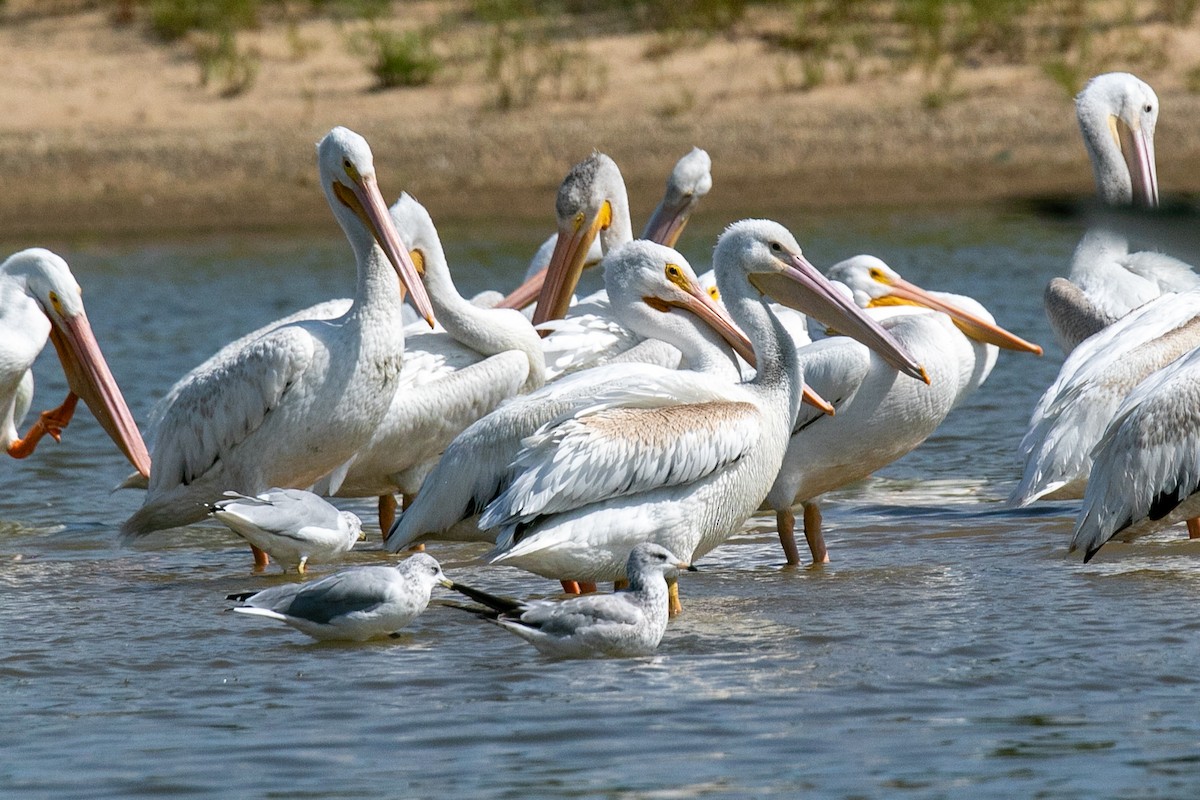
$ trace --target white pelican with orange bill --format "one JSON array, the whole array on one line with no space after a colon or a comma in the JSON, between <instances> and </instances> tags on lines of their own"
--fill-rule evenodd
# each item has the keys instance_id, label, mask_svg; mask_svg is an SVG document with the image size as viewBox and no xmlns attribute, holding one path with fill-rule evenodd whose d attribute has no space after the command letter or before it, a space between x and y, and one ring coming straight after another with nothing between
<instances>
[{"instance_id":1,"label":"white pelican with orange bill","mask_svg":"<svg viewBox=\"0 0 1200 800\"><path fill-rule=\"evenodd\" d=\"M145 503L122 527L123 536L131 537L195 522L228 490L252 496L273 487L305 489L332 472L344 470L387 413L398 383L405 348L401 308L406 288L419 312L433 326L433 309L408 250L399 237L379 189L370 148L360 135L338 126L316 145L320 180L328 202L351 245L357 261L357 285L353 304L340 318L298 320L279 327L192 373L164 414L155 436L152 467Z\"/></svg>"},{"instance_id":2,"label":"white pelican with orange bill","mask_svg":"<svg viewBox=\"0 0 1200 800\"><path fill-rule=\"evenodd\" d=\"M47 435L58 441L74 412L81 397L109 436L135 468L144 476L150 472L150 459L135 422L99 348L85 312L80 288L66 262L52 251L32 247L12 255L0 265L0 412L6 453L21 459L33 453L40 440ZM48 339L53 343L67 379L69 394L58 408L43 412L23 437L18 429L32 402L33 378L31 367Z\"/></svg>"}]
</instances>

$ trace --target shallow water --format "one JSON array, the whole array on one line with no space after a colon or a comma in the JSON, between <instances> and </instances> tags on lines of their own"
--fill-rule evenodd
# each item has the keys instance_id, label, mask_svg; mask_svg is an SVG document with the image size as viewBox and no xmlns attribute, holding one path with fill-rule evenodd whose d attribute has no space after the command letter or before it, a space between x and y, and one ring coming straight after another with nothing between
<instances>
[{"instance_id":1,"label":"shallow water","mask_svg":"<svg viewBox=\"0 0 1200 800\"><path fill-rule=\"evenodd\" d=\"M49 441L26 462L0 461L0 786L8 797L184 796L236 797L794 797L1188 797L1200 791L1199 637L1185 606L1200 588L1196 549L1177 531L1131 545L1109 544L1089 566L1066 554L1073 506L1049 503L1021 513L999 508L1017 478L1016 448L1029 412L1060 363L1039 306L1047 279L1063 272L1079 230L1017 213L980 211L786 219L816 264L871 251L920 285L977 296L1004 326L1047 347L1043 359L1003 352L992 378L925 445L871 480L828 496L824 509L832 563L822 568L784 569L772 518L760 517L681 580L685 606L652 659L570 662L544 660L521 641L452 608L432 606L400 639L362 645L318 644L287 628L226 613L225 594L275 584L284 577L251 575L248 554L223 528L199 526L119 548L115 530L140 501L139 493L108 491L130 470L84 410L57 445ZM175 379L226 341L293 309L352 290L348 250L330 238L247 237L61 248L82 284L96 334L138 420ZM493 234L451 228L441 231L462 290L513 282L540 232L497 228ZM463 545L432 548L453 578L520 597L550 591L548 583L512 570L463 566L476 551ZM66 389L49 353L39 363L35 410L57 404ZM717 229L697 220L685 235L685 254L702 269ZM349 561L365 564L383 559L375 528ZM372 503L338 503L371 520Z\"/></svg>"}]
</instances>

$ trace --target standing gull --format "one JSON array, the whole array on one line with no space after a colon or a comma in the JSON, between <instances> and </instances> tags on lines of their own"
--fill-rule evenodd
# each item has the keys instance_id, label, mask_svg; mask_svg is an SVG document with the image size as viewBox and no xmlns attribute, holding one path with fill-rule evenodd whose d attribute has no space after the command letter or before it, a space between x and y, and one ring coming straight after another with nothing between
<instances>
[{"instance_id":1,"label":"standing gull","mask_svg":"<svg viewBox=\"0 0 1200 800\"><path fill-rule=\"evenodd\" d=\"M315 494L304 490L275 488L253 497L226 491L226 498L211 505L209 514L237 534L279 562L285 569L292 568L303 574L309 562L328 562L346 553L362 538L361 521L356 514L339 510Z\"/></svg>"},{"instance_id":2,"label":"standing gull","mask_svg":"<svg viewBox=\"0 0 1200 800\"><path fill-rule=\"evenodd\" d=\"M227 599L243 602L232 611L279 620L316 639L360 641L392 635L412 621L427 607L433 587L439 584L448 588L453 585L444 575L438 562L428 554L418 553L394 566L370 566L347 569L313 582L281 585L257 592L231 594Z\"/></svg>"},{"instance_id":3,"label":"standing gull","mask_svg":"<svg viewBox=\"0 0 1200 800\"><path fill-rule=\"evenodd\" d=\"M659 545L641 542L631 550L627 562L628 587L609 595L589 595L561 601L514 601L501 598L455 583L452 588L489 607L491 612L480 612L501 627L524 639L545 655L562 658L613 657L639 657L653 654L663 637L669 618L669 583L676 580L680 570L695 571L693 567Z\"/></svg>"}]
</instances>

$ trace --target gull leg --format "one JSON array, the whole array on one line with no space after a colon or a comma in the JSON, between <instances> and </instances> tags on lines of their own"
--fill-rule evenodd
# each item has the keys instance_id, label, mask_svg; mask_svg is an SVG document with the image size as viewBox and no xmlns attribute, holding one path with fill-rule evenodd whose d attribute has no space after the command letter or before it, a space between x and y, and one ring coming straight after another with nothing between
<instances>
[{"instance_id":1,"label":"gull leg","mask_svg":"<svg viewBox=\"0 0 1200 800\"><path fill-rule=\"evenodd\" d=\"M61 440L61 431L67 426L73 415L78 401L78 396L69 392L63 403L57 408L41 412L38 421L34 423L24 437L13 442L8 446L7 451L9 455L15 458L24 458L33 453L39 441L46 435L50 435L56 442Z\"/></svg>"},{"instance_id":2,"label":"gull leg","mask_svg":"<svg viewBox=\"0 0 1200 800\"><path fill-rule=\"evenodd\" d=\"M1200 538L1200 517L1195 518L1191 518L1186 521L1189 539L1196 539Z\"/></svg>"},{"instance_id":3,"label":"gull leg","mask_svg":"<svg viewBox=\"0 0 1200 800\"><path fill-rule=\"evenodd\" d=\"M818 504L813 501L803 503L804 513L803 517L805 536L812 554L814 564L829 563L829 558L821 530L822 518Z\"/></svg>"},{"instance_id":4,"label":"gull leg","mask_svg":"<svg viewBox=\"0 0 1200 800\"><path fill-rule=\"evenodd\" d=\"M800 561L799 555L794 536L795 517L791 509L787 508L777 511L777 527L782 548L788 565L798 565Z\"/></svg>"}]
</instances>

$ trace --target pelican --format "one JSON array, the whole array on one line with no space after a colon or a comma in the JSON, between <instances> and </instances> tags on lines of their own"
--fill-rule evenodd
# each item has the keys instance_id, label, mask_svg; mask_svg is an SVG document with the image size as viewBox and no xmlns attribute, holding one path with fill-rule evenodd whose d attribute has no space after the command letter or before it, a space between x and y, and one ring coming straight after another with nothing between
<instances>
[{"instance_id":1,"label":"pelican","mask_svg":"<svg viewBox=\"0 0 1200 800\"><path fill-rule=\"evenodd\" d=\"M405 193L391 209L401 235L409 245L443 330L419 332L408 336L399 382L386 415L351 463L340 486L331 492L342 497L379 496L381 531L390 529L395 509L394 494L398 492L409 498L416 494L433 461L459 432L508 398L541 387L546 377L541 339L521 312L504 308L484 309L463 298L455 288L439 237L426 209ZM318 489L329 490L328 480L320 482Z\"/></svg>"},{"instance_id":2,"label":"pelican","mask_svg":"<svg viewBox=\"0 0 1200 800\"><path fill-rule=\"evenodd\" d=\"M752 340L758 368L753 381L736 385L688 372L661 371L654 380L628 380L603 387L588 400L566 410L527 438L500 478L480 517L480 527L500 529L496 548L485 557L489 563L515 566L547 577L588 581L623 580L627 555L639 542L652 541L693 562L729 537L757 509L781 463L791 425L801 401L802 378L794 349L767 304L767 295L863 338L889 355L896 367L917 378L925 373L891 337L834 288L805 260L795 239L782 225L764 220L748 220L731 226L718 241L713 261L722 295L731 316Z\"/></svg>"},{"instance_id":3,"label":"pelican","mask_svg":"<svg viewBox=\"0 0 1200 800\"><path fill-rule=\"evenodd\" d=\"M634 363L603 366L569 374L531 394L515 398L464 430L448 447L412 506L400 516L386 540L388 549L395 551L425 538L478 540L494 543L495 535L471 525L458 525L476 514L493 494L503 474L524 439L561 414L590 402L611 383L632 380L649 383L660 373L674 371L660 366ZM752 361L753 348L726 313L700 285L688 262L672 249L639 240L619 248L604 260L605 280L621 323L642 335L661 339L681 348L690 369L724 384L738 381L740 373L731 347Z\"/></svg>"},{"instance_id":4,"label":"pelican","mask_svg":"<svg viewBox=\"0 0 1200 800\"><path fill-rule=\"evenodd\" d=\"M1187 519L1190 538L1200 535L1200 528L1194 520L1200 513L1200 392L1200 350L1195 350L1145 379L1123 400L1094 450L1094 462L1081 509L1074 528L1071 550L1083 549L1085 562L1090 560L1105 543L1116 536L1128 540Z\"/></svg>"},{"instance_id":5,"label":"pelican","mask_svg":"<svg viewBox=\"0 0 1200 800\"><path fill-rule=\"evenodd\" d=\"M1081 343L1066 359L1056 379L1039 400L1019 449L1024 463L1022 477L1008 501L1015 506L1027 506L1040 499L1081 499L1093 468L1094 450L1122 402L1138 384L1200 345L1200 289L1165 295L1142 306Z\"/></svg>"},{"instance_id":6,"label":"pelican","mask_svg":"<svg viewBox=\"0 0 1200 800\"><path fill-rule=\"evenodd\" d=\"M706 151L695 147L679 159L668 177L663 197L648 221L641 238L670 247L674 247L696 207L712 188L711 159ZM554 233L539 247L528 268L525 283L504 300L505 307L521 308L533 302L543 286L561 232L569 228L559 213L558 232ZM572 204L568 214L573 220L576 213L587 213L587 208L578 207L579 200L584 194L573 188L585 178L580 176L589 161L612 161L606 156L597 160L595 155L573 168L560 188L558 204ZM621 242L593 235L589 240L582 266L597 264L603 259L603 244L615 246ZM617 185L611 176L603 176L612 192L613 213L621 213L622 206L628 212L626 190L618 170L616 175ZM607 164L600 168L608 172Z\"/></svg>"},{"instance_id":7,"label":"pelican","mask_svg":"<svg viewBox=\"0 0 1200 800\"><path fill-rule=\"evenodd\" d=\"M977 302L966 296L927 291L907 281L877 257L861 255L841 262L829 270L828 277L849 287L857 304L883 317L882 326L923 365L929 376L928 384L903 378L895 367L859 343L841 336L820 340L797 350L806 381L837 410L831 417L804 411L795 420L781 468L765 500L775 512L781 542L788 564L801 563L794 537L794 503L802 503L804 531L814 563L828 562L818 499L821 494L865 477L921 445L965 396L984 382L996 362L998 347L1041 354L1041 348L996 326L993 317Z\"/></svg>"},{"instance_id":8,"label":"pelican","mask_svg":"<svg viewBox=\"0 0 1200 800\"><path fill-rule=\"evenodd\" d=\"M1180 291L1200 286L1200 279L1186 263L1156 252L1130 252L1127 237L1098 227L1086 233L1073 255L1069 279L1055 278L1047 288L1045 298L1046 313L1055 336L1065 353L1105 325L1167 291ZM1150 85L1127 73L1108 73L1094 77L1076 98L1077 119L1092 165L1100 201L1110 207L1140 206L1154 208L1159 200L1153 138L1159 109L1159 100Z\"/></svg>"},{"instance_id":9,"label":"pelican","mask_svg":"<svg viewBox=\"0 0 1200 800\"><path fill-rule=\"evenodd\" d=\"M0 404L6 453L15 458L23 458L33 453L41 438L48 435L58 442L81 397L118 448L141 474L149 474L150 461L146 446L95 339L84 308L80 288L66 262L50 250L32 248L18 252L0 263ZM34 380L31 367L48 339L53 342L66 376L70 393L58 408L42 412L23 438L17 428L31 406Z\"/></svg>"},{"instance_id":10,"label":"pelican","mask_svg":"<svg viewBox=\"0 0 1200 800\"><path fill-rule=\"evenodd\" d=\"M198 521L226 489L253 496L271 487L304 488L345 465L368 440L387 411L399 380L404 346L401 307L405 288L422 315L433 325L433 311L412 259L401 241L378 189L371 151L364 138L338 126L316 145L320 179L328 202L351 245L357 261L357 286L353 305L339 318L299 320L276 328L190 376L162 418L157 431L148 491L143 505L121 528L127 538Z\"/></svg>"}]
</instances>

